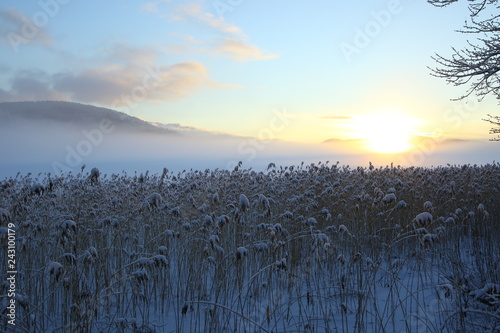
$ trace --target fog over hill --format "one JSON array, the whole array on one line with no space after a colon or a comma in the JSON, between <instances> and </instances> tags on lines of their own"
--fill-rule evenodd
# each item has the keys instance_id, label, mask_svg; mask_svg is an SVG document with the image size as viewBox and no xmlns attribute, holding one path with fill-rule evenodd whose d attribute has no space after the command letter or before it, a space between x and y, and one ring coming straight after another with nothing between
<instances>
[{"instance_id":1,"label":"fog over hill","mask_svg":"<svg viewBox=\"0 0 500 333\"><path fill-rule=\"evenodd\" d=\"M117 173L123 170L128 172L149 170L160 172L163 167L176 170L195 168L199 169L214 168L232 168L237 162L242 161L248 166L258 161L262 165L284 157L283 163L297 163L286 159L291 151L298 153L308 150L296 144L264 141L253 138L215 132L177 123L168 124L148 122L111 109L69 102L43 101L45 102L8 102L0 103L0 156L0 178L14 175L18 172L79 172L82 165L99 166L106 171ZM321 153L313 153L315 161Z\"/></svg>"},{"instance_id":2,"label":"fog over hill","mask_svg":"<svg viewBox=\"0 0 500 333\"><path fill-rule=\"evenodd\" d=\"M46 123L50 123L65 126L70 126L81 127L82 130L94 127L98 128L103 121L119 131L161 134L168 134L173 135L178 133L169 129L155 126L148 122L124 113L105 108L82 104L69 102L55 101L41 101L37 102L8 102L0 103L0 113L1 125L10 127Z\"/></svg>"},{"instance_id":3,"label":"fog over hill","mask_svg":"<svg viewBox=\"0 0 500 333\"><path fill-rule=\"evenodd\" d=\"M111 109L75 103L47 101L43 102L0 102L0 178L14 176L17 172L26 173L50 172L57 174L64 172L80 172L82 166L97 166L104 172L110 173L151 171L158 174L165 167L173 171L179 171L192 169L203 170L210 168L232 169L241 160L244 168L265 169L270 162L285 166L329 161L333 164L339 161L342 165L367 166L369 161L377 165L414 165L423 166L470 163L490 163L494 158L485 160L484 156L496 156L500 146L494 143L444 139L418 138L416 151L401 154L383 155L360 151L359 146L363 144L363 140L340 140L333 138L322 143L310 144L241 136L207 130L175 122L169 123L149 122Z\"/></svg>"}]
</instances>

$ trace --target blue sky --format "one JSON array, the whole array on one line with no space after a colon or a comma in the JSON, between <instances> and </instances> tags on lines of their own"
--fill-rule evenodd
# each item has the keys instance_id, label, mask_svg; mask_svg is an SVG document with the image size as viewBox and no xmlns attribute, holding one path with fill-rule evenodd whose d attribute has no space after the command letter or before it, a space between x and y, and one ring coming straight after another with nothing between
<instances>
[{"instance_id":1,"label":"blue sky","mask_svg":"<svg viewBox=\"0 0 500 333\"><path fill-rule=\"evenodd\" d=\"M319 143L331 139L350 140L381 136L402 124L412 123L402 127L407 135L443 137L487 140L489 125L480 120L488 113L495 113L498 106L494 98L468 105L450 100L464 91L430 75L427 67L435 65L430 57L436 52L444 55L451 54L451 46L465 46L466 36L453 31L462 27L468 13L463 4L438 9L422 0L337 2L331 1L196 0L116 1L39 0L30 2L5 1L0 8L0 71L0 101L37 100L66 100L114 108L146 120L181 124L235 135L258 136L268 129L277 110L285 110L290 117L284 129L272 131L273 139L296 142ZM33 34L30 25L38 30Z\"/></svg>"}]
</instances>

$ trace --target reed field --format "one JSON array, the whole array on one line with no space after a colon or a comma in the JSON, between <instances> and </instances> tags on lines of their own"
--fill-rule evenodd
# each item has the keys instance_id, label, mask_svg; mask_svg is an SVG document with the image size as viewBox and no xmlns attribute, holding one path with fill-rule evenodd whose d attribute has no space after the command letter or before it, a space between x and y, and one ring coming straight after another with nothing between
<instances>
[{"instance_id":1,"label":"reed field","mask_svg":"<svg viewBox=\"0 0 500 333\"><path fill-rule=\"evenodd\" d=\"M266 171L258 172L239 167L232 171L216 170L127 174L101 174L97 168L63 175L39 174L18 175L0 180L0 332L207 332L500 332L500 164L474 165L451 165L431 168L415 167L352 167L326 163L281 167L271 163ZM8 260L15 260L15 280L9 280ZM10 324L13 302L15 306L15 325Z\"/></svg>"}]
</instances>

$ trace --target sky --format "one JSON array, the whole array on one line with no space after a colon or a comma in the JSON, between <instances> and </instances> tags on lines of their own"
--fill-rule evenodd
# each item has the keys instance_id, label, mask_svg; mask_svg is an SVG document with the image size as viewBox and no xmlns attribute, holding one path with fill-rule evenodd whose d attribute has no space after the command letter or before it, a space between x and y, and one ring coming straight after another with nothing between
<instances>
[{"instance_id":1,"label":"sky","mask_svg":"<svg viewBox=\"0 0 500 333\"><path fill-rule=\"evenodd\" d=\"M490 145L480 161L493 161L500 150L488 142L490 125L481 120L489 113L496 114L499 106L495 98L488 98L479 103L473 98L466 101L450 101L464 93L463 88L447 85L444 80L431 76L429 68L435 67L432 54L451 55L453 46L459 48L465 45L468 37L456 32L467 18L467 7L460 3L444 8L436 8L422 0L309 1L217 0L96 1L60 0L21 1L6 0L0 6L0 101L62 100L108 107L152 122L175 123L211 131L266 140L275 140L300 144L351 143L350 149L360 152L399 153L412 150L428 150L421 138L431 138L433 144L455 140L470 140Z\"/></svg>"}]
</instances>

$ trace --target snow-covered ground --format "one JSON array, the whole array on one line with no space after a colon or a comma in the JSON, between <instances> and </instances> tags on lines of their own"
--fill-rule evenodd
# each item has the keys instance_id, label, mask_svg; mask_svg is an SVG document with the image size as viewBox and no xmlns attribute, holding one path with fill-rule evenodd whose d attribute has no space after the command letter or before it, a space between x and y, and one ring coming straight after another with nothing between
<instances>
[{"instance_id":1,"label":"snow-covered ground","mask_svg":"<svg viewBox=\"0 0 500 333\"><path fill-rule=\"evenodd\" d=\"M96 183L96 171L89 170L61 177L46 174L19 176L0 182L1 280L0 330L10 332L475 332L500 332L500 204L500 164L452 166L433 168L353 168L324 164L280 168L271 164L266 172L211 170L176 173L100 175ZM6 264L15 253L15 297L8 291L13 289ZM15 301L15 326L9 324L9 303ZM15 252L8 252L8 239L15 233Z\"/></svg>"}]
</instances>

